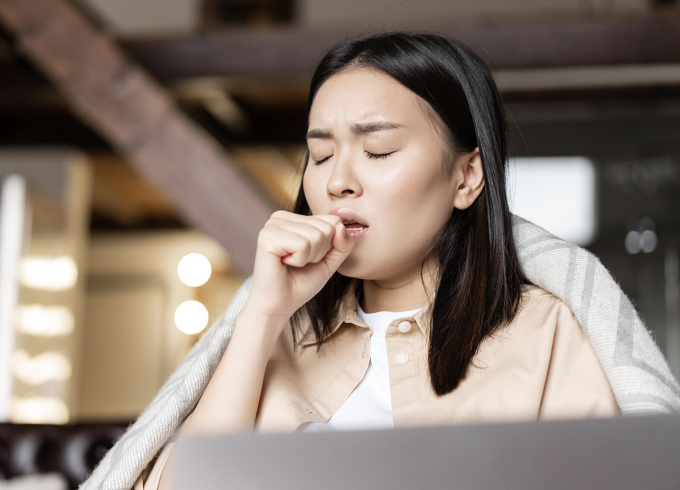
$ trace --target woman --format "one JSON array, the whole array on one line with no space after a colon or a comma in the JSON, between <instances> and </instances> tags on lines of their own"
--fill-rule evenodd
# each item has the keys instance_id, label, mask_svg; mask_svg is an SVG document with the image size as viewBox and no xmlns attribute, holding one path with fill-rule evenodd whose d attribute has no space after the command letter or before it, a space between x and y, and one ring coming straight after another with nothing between
<instances>
[{"instance_id":1,"label":"woman","mask_svg":"<svg viewBox=\"0 0 680 490\"><path fill-rule=\"evenodd\" d=\"M337 45L324 57L311 80L305 170L294 212L276 211L259 234L251 292L243 311L238 315L229 346L196 407L181 429L188 432L299 431L461 423L526 419L620 415L619 408L602 366L574 315L560 299L528 281L521 269L513 238L506 192L507 135L501 99L487 67L472 51L460 43L434 34L410 34L396 32L363 37ZM170 444L137 481L135 488L167 488L163 468L174 464ZM225 375L239 370L239 377Z\"/></svg>"}]
</instances>

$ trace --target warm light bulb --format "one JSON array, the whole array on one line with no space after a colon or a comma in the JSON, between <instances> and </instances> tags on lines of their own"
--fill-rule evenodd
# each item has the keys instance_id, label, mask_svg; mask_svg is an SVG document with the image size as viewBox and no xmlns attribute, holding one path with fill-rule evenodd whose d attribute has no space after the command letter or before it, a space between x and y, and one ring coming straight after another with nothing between
<instances>
[{"instance_id":1,"label":"warm light bulb","mask_svg":"<svg viewBox=\"0 0 680 490\"><path fill-rule=\"evenodd\" d=\"M53 257L31 256L26 258L22 261L21 268L21 283L25 286L36 289L50 290L55 291L71 289L76 283L78 275L77 265L72 257L66 256Z\"/></svg>"},{"instance_id":2,"label":"warm light bulb","mask_svg":"<svg viewBox=\"0 0 680 490\"><path fill-rule=\"evenodd\" d=\"M48 396L31 396L29 397L12 397L10 401L11 421L15 423L38 424L65 424L69 422L70 416L69 410L65 402L59 398Z\"/></svg>"},{"instance_id":3,"label":"warm light bulb","mask_svg":"<svg viewBox=\"0 0 680 490\"><path fill-rule=\"evenodd\" d=\"M189 253L180 260L177 270L180 280L185 284L192 287L197 287L206 283L211 275L211 265L209 260L203 255L199 253Z\"/></svg>"},{"instance_id":4,"label":"warm light bulb","mask_svg":"<svg viewBox=\"0 0 680 490\"><path fill-rule=\"evenodd\" d=\"M67 357L61 352L47 351L32 357L25 351L20 349L14 352L10 360L10 368L14 375L23 382L30 385L39 385L51 381L68 381L71 377L71 363Z\"/></svg>"},{"instance_id":5,"label":"warm light bulb","mask_svg":"<svg viewBox=\"0 0 680 490\"><path fill-rule=\"evenodd\" d=\"M175 313L174 317L176 325L183 333L190 334L195 334L202 331L207 326L209 318L209 314L207 308L200 302L193 300L188 300L178 306Z\"/></svg>"},{"instance_id":6,"label":"warm light bulb","mask_svg":"<svg viewBox=\"0 0 680 490\"><path fill-rule=\"evenodd\" d=\"M54 336L65 335L72 333L74 329L74 316L70 309L62 306L48 306L37 304L31 305L21 305L17 308L16 317L16 322L18 331L25 334L48 337Z\"/></svg>"}]
</instances>

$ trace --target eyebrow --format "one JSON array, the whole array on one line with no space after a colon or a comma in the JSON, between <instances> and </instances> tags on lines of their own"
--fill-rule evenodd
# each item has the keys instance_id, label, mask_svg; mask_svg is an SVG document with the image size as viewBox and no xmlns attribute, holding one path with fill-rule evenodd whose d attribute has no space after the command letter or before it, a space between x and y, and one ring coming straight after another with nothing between
<instances>
[{"instance_id":1,"label":"eyebrow","mask_svg":"<svg viewBox=\"0 0 680 490\"><path fill-rule=\"evenodd\" d=\"M366 134L384 130L396 129L401 127L404 125L386 121L380 121L378 122L360 123L352 124L351 129L354 134ZM326 139L334 137L329 130L321 129L312 129L307 134L305 138L310 139L317 138Z\"/></svg>"}]
</instances>

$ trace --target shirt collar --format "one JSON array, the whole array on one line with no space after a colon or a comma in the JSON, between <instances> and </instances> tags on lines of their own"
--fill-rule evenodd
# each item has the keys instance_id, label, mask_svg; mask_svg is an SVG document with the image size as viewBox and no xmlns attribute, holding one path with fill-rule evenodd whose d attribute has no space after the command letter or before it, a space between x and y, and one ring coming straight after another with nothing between
<instances>
[{"instance_id":1,"label":"shirt collar","mask_svg":"<svg viewBox=\"0 0 680 490\"><path fill-rule=\"evenodd\" d=\"M333 321L333 327L327 338L334 333L343 325L350 323L365 328L370 328L357 316L356 309L358 301L357 294L357 287L359 279L353 278L342 297L337 313ZM411 317L407 316L403 318L412 318L428 340L431 323L431 313L433 297L432 296L429 304L428 304ZM317 341L311 326L311 322L305 311L304 320L304 324L301 330L302 334L298 343L300 345L312 345Z\"/></svg>"}]
</instances>

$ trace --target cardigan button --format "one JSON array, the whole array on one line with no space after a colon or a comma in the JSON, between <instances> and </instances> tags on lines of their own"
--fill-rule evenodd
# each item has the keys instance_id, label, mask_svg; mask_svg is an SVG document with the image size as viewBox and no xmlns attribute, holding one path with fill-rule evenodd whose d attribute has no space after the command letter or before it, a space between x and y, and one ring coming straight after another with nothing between
<instances>
[{"instance_id":1,"label":"cardigan button","mask_svg":"<svg viewBox=\"0 0 680 490\"><path fill-rule=\"evenodd\" d=\"M410 322L407 321L403 321L399 323L398 328L400 332L404 333L408 332L411 328L411 326Z\"/></svg>"}]
</instances>

